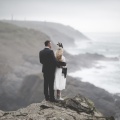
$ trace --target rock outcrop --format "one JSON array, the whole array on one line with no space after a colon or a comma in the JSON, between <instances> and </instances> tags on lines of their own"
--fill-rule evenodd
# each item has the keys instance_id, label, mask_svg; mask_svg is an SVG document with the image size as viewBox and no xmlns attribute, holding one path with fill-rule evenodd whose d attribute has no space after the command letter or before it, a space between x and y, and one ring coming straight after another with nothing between
<instances>
[{"instance_id":1,"label":"rock outcrop","mask_svg":"<svg viewBox=\"0 0 120 120\"><path fill-rule=\"evenodd\" d=\"M65 100L57 102L58 103L54 103L47 101L44 100L40 103L34 103L25 108L18 109L17 111L10 111L6 112L4 111L0 111L0 120L114 120L114 117L105 117L98 111L96 109L93 102L90 100L79 94L73 98L66 98Z\"/></svg>"}]
</instances>

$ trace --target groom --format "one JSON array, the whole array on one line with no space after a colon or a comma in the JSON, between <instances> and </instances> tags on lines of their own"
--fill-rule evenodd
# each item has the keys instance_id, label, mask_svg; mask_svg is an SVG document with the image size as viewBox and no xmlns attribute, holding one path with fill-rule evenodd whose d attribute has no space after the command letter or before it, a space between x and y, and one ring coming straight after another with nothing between
<instances>
[{"instance_id":1,"label":"groom","mask_svg":"<svg viewBox=\"0 0 120 120\"><path fill-rule=\"evenodd\" d=\"M44 90L45 100L48 101L48 100L52 102L56 102L56 101L54 97L54 77L56 65L57 67L61 67L60 66L56 59L54 55L53 50L51 50L51 43L48 39L44 44L45 44L45 48L39 52L39 56L40 62L43 66L42 69L44 80Z\"/></svg>"}]
</instances>

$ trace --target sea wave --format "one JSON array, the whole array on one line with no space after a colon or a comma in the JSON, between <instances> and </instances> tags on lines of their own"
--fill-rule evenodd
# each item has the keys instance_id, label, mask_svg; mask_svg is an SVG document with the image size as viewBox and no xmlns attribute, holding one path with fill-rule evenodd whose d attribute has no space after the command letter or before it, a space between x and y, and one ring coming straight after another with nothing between
<instances>
[{"instance_id":1,"label":"sea wave","mask_svg":"<svg viewBox=\"0 0 120 120\"><path fill-rule=\"evenodd\" d=\"M111 93L120 93L120 80L119 82L120 77L119 72L120 74L120 61L115 62L113 61L99 61L96 65L95 67L89 69L85 68L80 71L77 71L73 73L69 73L70 76L74 77L78 77L82 78L82 81L87 82L89 82L95 85L96 86L104 89Z\"/></svg>"}]
</instances>

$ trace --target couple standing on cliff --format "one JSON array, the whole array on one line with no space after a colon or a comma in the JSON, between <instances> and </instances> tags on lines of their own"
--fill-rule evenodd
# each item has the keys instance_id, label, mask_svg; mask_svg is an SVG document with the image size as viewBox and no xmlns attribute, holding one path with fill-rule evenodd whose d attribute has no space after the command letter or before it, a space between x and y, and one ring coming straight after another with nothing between
<instances>
[{"instance_id":1,"label":"couple standing on cliff","mask_svg":"<svg viewBox=\"0 0 120 120\"><path fill-rule=\"evenodd\" d=\"M39 52L39 56L40 62L43 66L42 65L42 69L44 80L44 91L45 99L46 101L57 102L58 99L59 100L63 100L63 98L61 96L61 90L65 89L66 83L66 78L67 70L65 57L63 55L63 47L62 43L58 43L58 48L55 54L55 56L53 50L51 50L51 41L47 40L44 44L45 44L45 48ZM57 100L56 100L54 96L54 90L57 90Z\"/></svg>"}]
</instances>

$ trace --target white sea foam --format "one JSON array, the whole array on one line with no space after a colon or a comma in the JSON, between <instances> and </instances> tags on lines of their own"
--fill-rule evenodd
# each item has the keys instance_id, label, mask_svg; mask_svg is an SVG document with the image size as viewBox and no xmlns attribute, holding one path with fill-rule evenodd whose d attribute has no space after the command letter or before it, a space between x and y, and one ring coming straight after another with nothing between
<instances>
[{"instance_id":1,"label":"white sea foam","mask_svg":"<svg viewBox=\"0 0 120 120\"><path fill-rule=\"evenodd\" d=\"M73 73L69 73L69 75L74 77L78 77L82 78L82 81L87 82L89 82L95 85L96 86L103 88L108 91L112 93L120 93L120 80L119 82L120 77L119 72L120 74L120 62L107 62L99 61L97 65L96 66L96 67L88 69L83 69L80 71L75 72Z\"/></svg>"}]
</instances>

